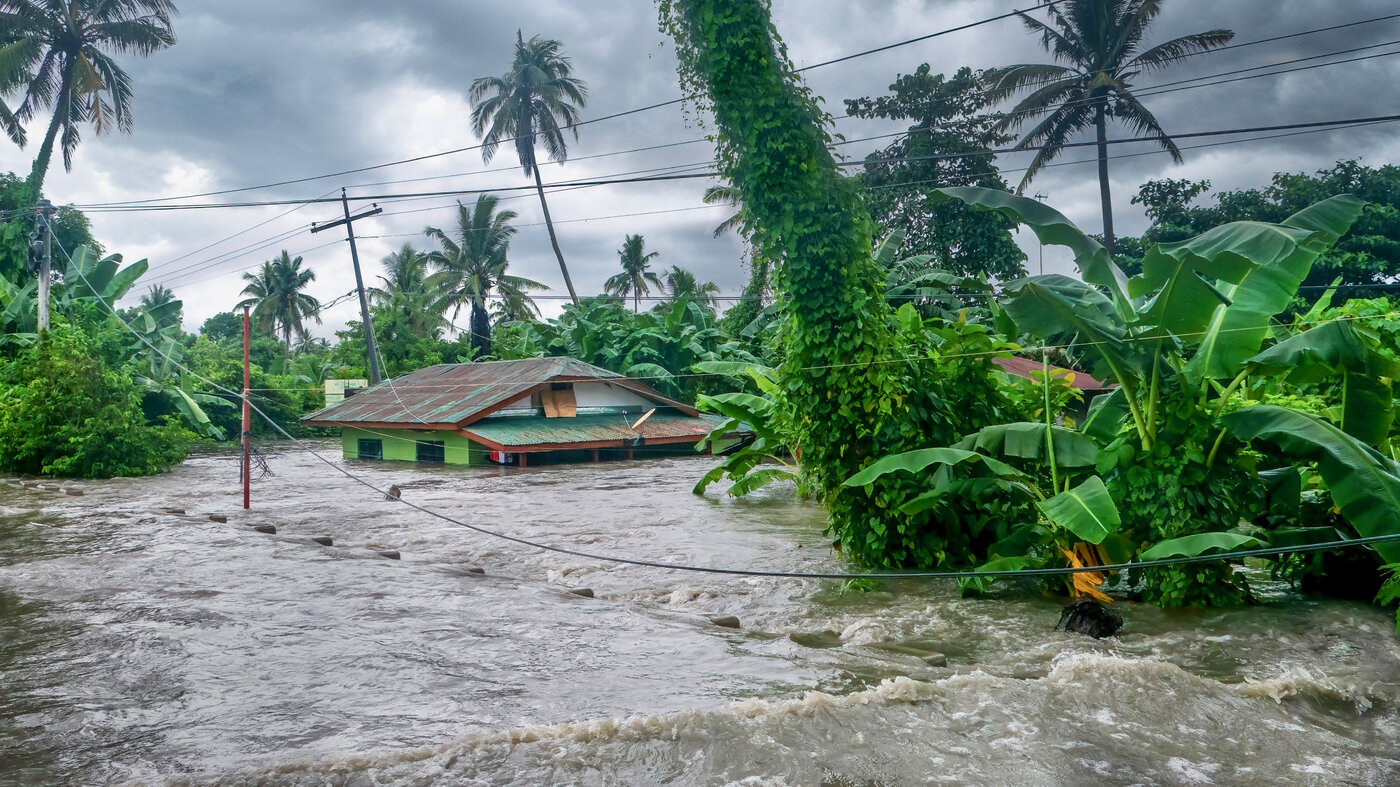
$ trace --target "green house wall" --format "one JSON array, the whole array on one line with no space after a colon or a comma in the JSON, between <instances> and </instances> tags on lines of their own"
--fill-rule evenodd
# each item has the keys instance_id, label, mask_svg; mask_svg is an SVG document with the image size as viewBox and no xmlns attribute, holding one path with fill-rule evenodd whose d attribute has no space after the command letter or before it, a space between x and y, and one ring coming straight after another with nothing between
<instances>
[{"instance_id":1,"label":"green house wall","mask_svg":"<svg viewBox=\"0 0 1400 787\"><path fill-rule=\"evenodd\" d=\"M442 430L376 429L370 430L347 427L342 429L342 450L345 459L359 459L359 439L372 439L381 441L383 461L417 462L417 440L444 442L444 463L454 465L489 465L484 455L491 449L452 431ZM688 456L696 453L692 443L646 446L635 453L636 458L668 456ZM558 450L547 452L549 464L591 461L591 450ZM625 457L626 449L602 449L601 458L611 460ZM716 455L739 440L731 438L715 440L712 450ZM531 465L540 462L542 454L530 454Z\"/></svg>"},{"instance_id":2,"label":"green house wall","mask_svg":"<svg viewBox=\"0 0 1400 787\"><path fill-rule=\"evenodd\" d=\"M346 459L359 459L358 440L363 439L381 440L383 454L382 460L417 462L417 440L444 442L444 460L446 464L461 465L480 465L485 463L484 453L488 449L453 431L439 430L375 429L367 430L355 428L342 428L342 452Z\"/></svg>"}]
</instances>

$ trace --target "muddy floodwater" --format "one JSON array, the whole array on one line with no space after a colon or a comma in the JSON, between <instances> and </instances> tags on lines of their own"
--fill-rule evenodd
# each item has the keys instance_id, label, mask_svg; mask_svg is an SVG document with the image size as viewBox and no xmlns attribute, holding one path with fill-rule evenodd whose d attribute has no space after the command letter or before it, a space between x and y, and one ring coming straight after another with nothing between
<instances>
[{"instance_id":1,"label":"muddy floodwater","mask_svg":"<svg viewBox=\"0 0 1400 787\"><path fill-rule=\"evenodd\" d=\"M252 512L241 511L236 467L226 456L199 457L157 478L0 484L0 783L455 784L901 785L906 784L1396 784L1400 779L1400 649L1390 615L1364 605L1307 596L1257 577L1262 607L1176 614L1122 602L1126 626L1105 642L1053 631L1059 604L1029 589L1002 588L991 599L964 600L949 582L886 581L877 592L843 594L840 582L710 576L606 564L523 548L423 515L361 487L299 448L287 445L269 458L272 474L254 485ZM336 463L421 505L504 533L592 551L682 563L804 571L847 569L822 535L823 511L780 487L742 500L690 494L711 460L686 458L504 470L342 462L337 446L320 443ZM740 630L709 621L736 615ZM254 532L249 525L275 525L276 535Z\"/></svg>"}]
</instances>

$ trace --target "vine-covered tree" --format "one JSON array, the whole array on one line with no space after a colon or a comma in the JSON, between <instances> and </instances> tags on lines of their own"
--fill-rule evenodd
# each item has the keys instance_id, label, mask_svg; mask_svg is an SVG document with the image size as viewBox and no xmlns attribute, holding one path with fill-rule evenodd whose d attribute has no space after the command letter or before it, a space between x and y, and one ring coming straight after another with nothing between
<instances>
[{"instance_id":1,"label":"vine-covered tree","mask_svg":"<svg viewBox=\"0 0 1400 787\"><path fill-rule=\"evenodd\" d=\"M906 233L900 256L931 255L927 268L1005 280L1024 275L1024 254L1010 235L1015 223L1000 214L974 209L960 203L934 200L929 196L936 187L971 185L1006 189L990 151L1014 138L998 128L1002 115L985 111L992 103L982 82L982 73L963 67L949 79L923 64L912 74L900 75L889 87L889 95L846 100L848 115L869 119L912 120L907 132L887 147L868 156L860 176L867 192L867 203L883 237L898 228Z\"/></svg>"},{"instance_id":2,"label":"vine-covered tree","mask_svg":"<svg viewBox=\"0 0 1400 787\"><path fill-rule=\"evenodd\" d=\"M1135 134L1151 138L1177 162L1183 160L1179 148L1135 94L1132 80L1141 74L1164 70L1182 59L1226 45L1235 35L1230 29L1218 29L1182 36L1143 50L1143 39L1149 26L1162 10L1164 0L1067 0L1046 8L1049 24L1019 12L1022 21L1059 64L1021 64L988 70L984 76L991 101L1000 101L1026 89L1031 92L1000 122L1000 129L1018 128L1035 118L1039 121L1022 136L1017 148L1038 149L1017 190L1020 194L1041 169L1057 157L1075 134L1092 127L1096 134L1104 245L1111 254L1115 248L1108 166L1107 122L1116 117Z\"/></svg>"},{"instance_id":3,"label":"vine-covered tree","mask_svg":"<svg viewBox=\"0 0 1400 787\"><path fill-rule=\"evenodd\" d=\"M561 53L562 42L534 36L527 42L518 30L512 69L501 77L480 77L471 86L469 99L473 107L472 122L474 132L482 138L482 158L489 163L501 143L513 141L519 161L526 176L534 178L549 237L571 300L577 306L579 302L559 245L543 189L536 156L536 145L542 145L552 161L564 162L568 153L565 132L571 132L576 140L581 108L586 105L587 91L585 82L573 76L572 60Z\"/></svg>"}]
</instances>

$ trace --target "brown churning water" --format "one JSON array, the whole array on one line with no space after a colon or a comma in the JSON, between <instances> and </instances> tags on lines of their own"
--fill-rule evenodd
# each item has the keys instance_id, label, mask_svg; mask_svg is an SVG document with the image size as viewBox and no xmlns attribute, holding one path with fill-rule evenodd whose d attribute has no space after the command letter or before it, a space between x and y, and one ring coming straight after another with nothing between
<instances>
[{"instance_id":1,"label":"brown churning water","mask_svg":"<svg viewBox=\"0 0 1400 787\"><path fill-rule=\"evenodd\" d=\"M890 582L874 593L843 593L840 583L684 575L533 552L423 516L351 482L299 449L269 457L273 474L255 487L251 513L238 509L237 468L224 457L202 457L152 479L0 485L0 784L114 781L303 784L831 784L1396 783L1400 652L1389 615L1366 606L1304 597L1262 580L1264 607L1174 614L1124 603L1121 636L1102 641L1052 631L1059 605L1029 589L1003 588L991 599L963 600L949 583ZM351 463L356 471L413 502L520 536L602 552L689 563L805 571L843 569L822 533L822 511L779 487L747 500L692 496L689 490L711 459L665 459L523 470L436 468ZM740 631L709 623L721 614L740 618ZM250 525L274 525L276 535L254 533Z\"/></svg>"}]
</instances>

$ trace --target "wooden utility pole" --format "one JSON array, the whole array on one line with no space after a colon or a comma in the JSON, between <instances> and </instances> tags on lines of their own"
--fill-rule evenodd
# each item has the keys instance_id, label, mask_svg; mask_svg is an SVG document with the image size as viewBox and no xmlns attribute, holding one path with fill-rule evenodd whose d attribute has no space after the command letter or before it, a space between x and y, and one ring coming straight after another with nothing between
<instances>
[{"instance_id":1,"label":"wooden utility pole","mask_svg":"<svg viewBox=\"0 0 1400 787\"><path fill-rule=\"evenodd\" d=\"M375 205L370 209L352 217L349 210L346 190L342 188L343 219L325 223L313 223L311 233L315 233L342 225L346 227L362 317L362 325L365 338L367 362L371 385L378 385L381 381L377 348L365 289L363 283L353 228L353 221L375 215L382 212L382 208Z\"/></svg>"},{"instance_id":2,"label":"wooden utility pole","mask_svg":"<svg viewBox=\"0 0 1400 787\"><path fill-rule=\"evenodd\" d=\"M242 455L242 477L243 509L250 509L251 458L250 433L251 424L250 381L250 314L248 305L243 306L243 393L241 433Z\"/></svg>"},{"instance_id":3,"label":"wooden utility pole","mask_svg":"<svg viewBox=\"0 0 1400 787\"><path fill-rule=\"evenodd\" d=\"M56 209L48 199L38 201L36 208L36 219L43 238L43 248L39 263L38 285L39 289L38 304L38 333L41 340L50 327L50 301L52 245L53 243L51 219L56 213Z\"/></svg>"}]
</instances>

